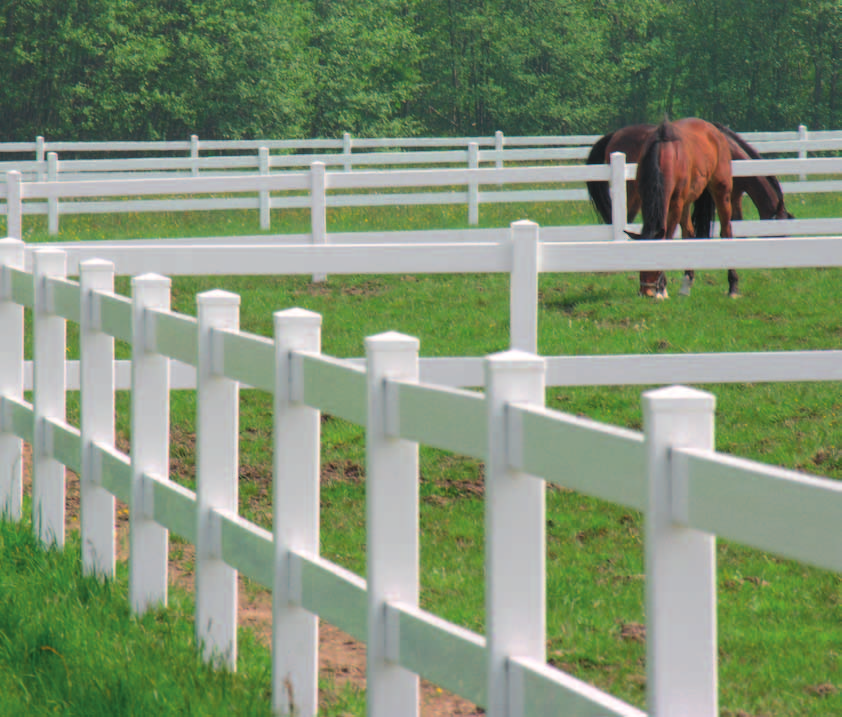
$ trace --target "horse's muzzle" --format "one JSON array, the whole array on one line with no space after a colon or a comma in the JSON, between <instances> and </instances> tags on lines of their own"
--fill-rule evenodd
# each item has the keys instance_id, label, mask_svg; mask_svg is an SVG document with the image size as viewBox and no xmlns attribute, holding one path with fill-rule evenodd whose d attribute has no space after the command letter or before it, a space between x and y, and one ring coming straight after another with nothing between
<instances>
[{"instance_id":1,"label":"horse's muzzle","mask_svg":"<svg viewBox=\"0 0 842 717\"><path fill-rule=\"evenodd\" d=\"M666 287L666 276L664 272L654 271L641 271L640 276L639 295L645 297L654 298L657 300L669 298Z\"/></svg>"}]
</instances>

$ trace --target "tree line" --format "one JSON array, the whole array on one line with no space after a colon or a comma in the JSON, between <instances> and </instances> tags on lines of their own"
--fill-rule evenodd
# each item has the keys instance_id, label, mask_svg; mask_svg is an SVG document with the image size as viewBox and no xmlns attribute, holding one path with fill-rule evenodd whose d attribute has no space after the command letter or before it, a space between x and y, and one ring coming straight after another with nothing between
<instances>
[{"instance_id":1,"label":"tree line","mask_svg":"<svg viewBox=\"0 0 842 717\"><path fill-rule=\"evenodd\" d=\"M724 123L740 130L793 130L802 122L812 129L842 128L842 2L833 0L438 0L0 0L0 42L6 78L0 85L0 141L30 141L38 134L54 140L183 139L194 133L206 139L336 137L347 131L357 136L477 136L500 130L509 135L600 133L631 123L694 115Z\"/></svg>"}]
</instances>

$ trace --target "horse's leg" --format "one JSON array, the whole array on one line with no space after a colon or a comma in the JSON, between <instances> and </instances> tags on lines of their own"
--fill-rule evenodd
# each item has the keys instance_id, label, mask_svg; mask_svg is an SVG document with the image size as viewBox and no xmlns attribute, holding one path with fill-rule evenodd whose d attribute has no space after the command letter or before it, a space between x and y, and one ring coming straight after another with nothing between
<instances>
[{"instance_id":1,"label":"horse's leg","mask_svg":"<svg viewBox=\"0 0 842 717\"><path fill-rule=\"evenodd\" d=\"M632 223L632 222L639 212L641 208L641 199L636 181L629 181L627 184L627 223Z\"/></svg>"},{"instance_id":2,"label":"horse's leg","mask_svg":"<svg viewBox=\"0 0 842 717\"><path fill-rule=\"evenodd\" d=\"M726 178L714 182L714 187L712 191L720 222L721 228L720 234L721 238L733 238L733 233L731 224L732 212L732 182L730 176ZM733 269L728 269L729 296L736 299L739 295L738 281L739 283L737 272Z\"/></svg>"},{"instance_id":3,"label":"horse's leg","mask_svg":"<svg viewBox=\"0 0 842 717\"><path fill-rule=\"evenodd\" d=\"M658 273L656 283L656 289L654 297L657 300L665 300L669 298L667 287L667 279L666 272L662 271ZM667 226L665 234L665 239L671 240L679 223L678 219L675 215L675 208L671 202L670 210L667 217Z\"/></svg>"},{"instance_id":4,"label":"horse's leg","mask_svg":"<svg viewBox=\"0 0 842 717\"><path fill-rule=\"evenodd\" d=\"M731 215L733 221L741 221L743 217L742 206L742 202L743 192L735 188L732 190L731 201Z\"/></svg>"},{"instance_id":5,"label":"horse's leg","mask_svg":"<svg viewBox=\"0 0 842 717\"><path fill-rule=\"evenodd\" d=\"M690 216L689 207L686 207L681 221L682 235L683 239L695 238L695 229L692 224L692 221ZM679 292L683 296L689 296L691 293L691 288L694 282L695 276L694 270L690 269L684 271L684 274Z\"/></svg>"},{"instance_id":6,"label":"horse's leg","mask_svg":"<svg viewBox=\"0 0 842 717\"><path fill-rule=\"evenodd\" d=\"M731 196L731 217L733 221L739 221L743 220L742 203L743 192L734 187ZM729 296L736 299L739 295L739 291L738 287L739 279L737 272L733 269L728 269L727 273L729 288ZM729 236L734 236L730 231L729 227Z\"/></svg>"}]
</instances>

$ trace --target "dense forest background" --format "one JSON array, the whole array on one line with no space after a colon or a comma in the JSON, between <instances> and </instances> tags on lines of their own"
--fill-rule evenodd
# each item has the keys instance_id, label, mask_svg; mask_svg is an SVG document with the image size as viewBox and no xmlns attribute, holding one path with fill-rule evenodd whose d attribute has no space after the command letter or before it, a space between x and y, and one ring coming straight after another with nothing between
<instances>
[{"instance_id":1,"label":"dense forest background","mask_svg":"<svg viewBox=\"0 0 842 717\"><path fill-rule=\"evenodd\" d=\"M52 139L184 139L194 133L205 139L336 137L347 131L357 136L486 136L499 129L510 135L600 133L630 123L693 115L726 123L738 130L792 130L802 123L813 129L842 127L842 2L835 0L238 0L0 0L0 38L5 80L0 86L0 141L32 141L37 134Z\"/></svg>"}]
</instances>

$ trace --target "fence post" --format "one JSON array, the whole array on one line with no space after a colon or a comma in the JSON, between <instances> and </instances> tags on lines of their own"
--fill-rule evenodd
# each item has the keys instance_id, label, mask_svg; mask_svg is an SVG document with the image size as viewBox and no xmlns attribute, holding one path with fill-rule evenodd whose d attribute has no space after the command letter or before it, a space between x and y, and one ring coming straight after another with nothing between
<instances>
[{"instance_id":1,"label":"fence post","mask_svg":"<svg viewBox=\"0 0 842 717\"><path fill-rule=\"evenodd\" d=\"M4 344L0 354L0 396L19 400L23 399L24 369L23 339L24 333L24 307L12 301L12 282L10 268L24 269L24 244L19 239L0 239L0 335ZM0 514L14 521L20 521L22 514L22 440L6 429L4 416L0 412Z\"/></svg>"},{"instance_id":2,"label":"fence post","mask_svg":"<svg viewBox=\"0 0 842 717\"><path fill-rule=\"evenodd\" d=\"M475 178L471 177L468 182L467 188L468 196L468 220L470 225L477 225L479 221L479 189L478 182ZM479 165L479 152L478 143L474 142L470 142L468 146L468 170L478 169Z\"/></svg>"},{"instance_id":3,"label":"fence post","mask_svg":"<svg viewBox=\"0 0 842 717\"><path fill-rule=\"evenodd\" d=\"M47 202L48 206L48 233L55 236L59 231L59 219L58 215L59 209L57 197L49 197ZM59 169L58 162L58 155L54 151L47 154L48 160L48 169L47 180L55 183L58 179L58 173Z\"/></svg>"},{"instance_id":4,"label":"fence post","mask_svg":"<svg viewBox=\"0 0 842 717\"><path fill-rule=\"evenodd\" d=\"M802 124L798 126L799 143L800 143L798 155L799 159L806 159L808 156L807 146L806 144L808 140L808 131L806 126ZM805 181L808 177L803 172L800 176L800 181Z\"/></svg>"},{"instance_id":5,"label":"fence post","mask_svg":"<svg viewBox=\"0 0 842 717\"><path fill-rule=\"evenodd\" d=\"M290 554L295 552L319 555L320 483L320 412L300 402L300 385L293 385L292 351L321 352L321 315L301 309L292 309L274 313L276 372L274 406L274 434L273 519L275 550L275 578L272 628L273 710L284 717L315 717L318 710L318 618L297 605L290 576Z\"/></svg>"},{"instance_id":6,"label":"fence post","mask_svg":"<svg viewBox=\"0 0 842 717\"><path fill-rule=\"evenodd\" d=\"M495 132L495 149L498 153L503 151L505 141L503 132L499 130ZM501 170L504 166L504 162L502 156L498 156L496 163L496 168Z\"/></svg>"},{"instance_id":7,"label":"fence post","mask_svg":"<svg viewBox=\"0 0 842 717\"><path fill-rule=\"evenodd\" d=\"M345 160L343 164L344 171L348 172L352 170L352 139L350 133L346 132L343 135L343 155L345 156Z\"/></svg>"},{"instance_id":8,"label":"fence post","mask_svg":"<svg viewBox=\"0 0 842 717\"><path fill-rule=\"evenodd\" d=\"M517 349L530 353L537 354L538 318L538 280L540 268L539 249L539 226L532 221L522 220L511 223L512 245L512 269L510 279L510 348Z\"/></svg>"},{"instance_id":9,"label":"fence post","mask_svg":"<svg viewBox=\"0 0 842 717\"><path fill-rule=\"evenodd\" d=\"M83 574L111 578L115 576L115 500L112 494L103 488L93 458L93 443L100 442L113 447L115 438L114 417L115 410L114 339L101 331L99 292L114 293L114 263L97 259L80 262L81 309L80 314L80 384L82 468L80 479L80 525Z\"/></svg>"},{"instance_id":10,"label":"fence post","mask_svg":"<svg viewBox=\"0 0 842 717\"><path fill-rule=\"evenodd\" d=\"M166 606L167 599L168 531L153 520L154 506L144 478L145 473L155 474L163 478L169 477L169 358L156 352L156 338L150 327L154 326L146 309L169 309L171 280L156 274L145 274L132 278L133 308L133 338L131 370L131 430L132 488L130 506L129 600L133 611L139 615L155 605Z\"/></svg>"},{"instance_id":11,"label":"fence post","mask_svg":"<svg viewBox=\"0 0 842 717\"><path fill-rule=\"evenodd\" d=\"M397 417L387 409L386 391L387 379L418 382L418 340L398 333L388 332L366 338L368 401L366 442L367 580L368 597L367 696L369 717L417 716L419 712L419 677L390 660L387 641L396 640L397 636L389 634L386 621L386 602L396 601L413 606L418 604L419 541L418 536L418 444L398 437L395 424Z\"/></svg>"},{"instance_id":12,"label":"fence post","mask_svg":"<svg viewBox=\"0 0 842 717\"><path fill-rule=\"evenodd\" d=\"M7 188L6 197L7 217L6 215L7 236L17 239L22 239L22 188L21 173L15 170L6 173L6 178Z\"/></svg>"},{"instance_id":13,"label":"fence post","mask_svg":"<svg viewBox=\"0 0 842 717\"><path fill-rule=\"evenodd\" d=\"M45 158L45 138L42 136L37 136L36 141L35 158L36 162L42 163ZM43 181L44 176L42 171L36 172L37 181Z\"/></svg>"},{"instance_id":14,"label":"fence post","mask_svg":"<svg viewBox=\"0 0 842 717\"><path fill-rule=\"evenodd\" d=\"M198 310L197 419L196 465L197 471L197 536L195 573L196 637L206 661L235 671L237 652L237 571L221 559L221 523L213 511L218 509L234 513L238 512L238 484L239 458L238 447L239 389L237 381L222 376L223 344L215 339L216 329L238 330L240 297L229 292L215 290L202 293L196 297Z\"/></svg>"},{"instance_id":15,"label":"fence post","mask_svg":"<svg viewBox=\"0 0 842 717\"><path fill-rule=\"evenodd\" d=\"M675 446L713 449L715 399L711 394L679 386L645 392L643 398L644 427L649 467L649 493L645 537L647 639L647 696L649 713L661 717L677 717L692 714L698 717L718 716L715 536L678 525L675 507L680 507L680 478L671 474L670 449Z\"/></svg>"},{"instance_id":16,"label":"fence post","mask_svg":"<svg viewBox=\"0 0 842 717\"><path fill-rule=\"evenodd\" d=\"M260 190L259 195L259 217L261 229L270 229L270 195L269 190ZM270 175L269 160L269 149L266 147L260 147L258 153L259 173L264 176Z\"/></svg>"},{"instance_id":17,"label":"fence post","mask_svg":"<svg viewBox=\"0 0 842 717\"><path fill-rule=\"evenodd\" d=\"M191 168L191 176L199 176L199 166L198 162L199 158L199 139L197 135L191 135L190 140L190 158L193 160Z\"/></svg>"},{"instance_id":18,"label":"fence post","mask_svg":"<svg viewBox=\"0 0 842 717\"><path fill-rule=\"evenodd\" d=\"M614 241L628 241L628 236L625 232L627 220L627 183L625 175L626 167L626 157L624 153L616 152L610 155L610 168L611 176L609 188L612 205L612 225Z\"/></svg>"},{"instance_id":19,"label":"fence post","mask_svg":"<svg viewBox=\"0 0 842 717\"><path fill-rule=\"evenodd\" d=\"M65 531L65 466L52 457L52 431L47 419L65 420L66 399L65 394L66 321L54 313L53 293L47 281L49 277L65 278L66 274L66 253L53 249L42 249L33 253L33 264L35 307L33 313L33 397L34 431L32 451L32 500L33 522L36 533L44 544L54 543L59 548L64 547Z\"/></svg>"},{"instance_id":20,"label":"fence post","mask_svg":"<svg viewBox=\"0 0 842 717\"><path fill-rule=\"evenodd\" d=\"M312 162L311 167L311 221L312 243L317 246L326 244L327 240L326 231L326 179L325 164L321 162ZM327 275L323 273L317 273L312 276L312 282L321 282L327 280Z\"/></svg>"},{"instance_id":21,"label":"fence post","mask_svg":"<svg viewBox=\"0 0 842 717\"><path fill-rule=\"evenodd\" d=\"M545 404L545 361L539 357L519 351L509 351L489 356L485 362L486 404L488 427L488 453L486 462L485 497L486 628L488 660L488 702L486 710L489 717L522 717L522 707L510 692L508 677L508 660L510 656L527 657L542 662L546 661L545 496L545 481L515 471L510 467L509 454L510 431L508 426L507 405L513 403Z\"/></svg>"}]
</instances>

